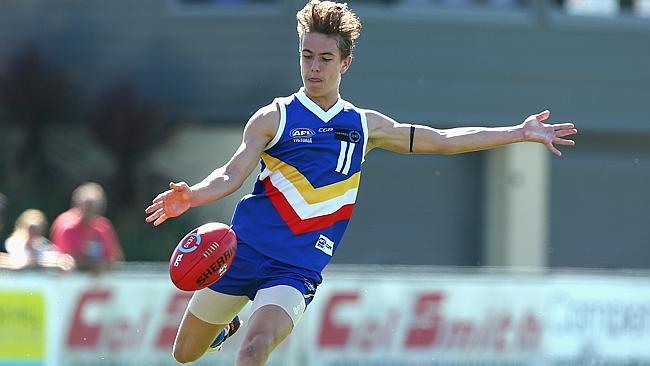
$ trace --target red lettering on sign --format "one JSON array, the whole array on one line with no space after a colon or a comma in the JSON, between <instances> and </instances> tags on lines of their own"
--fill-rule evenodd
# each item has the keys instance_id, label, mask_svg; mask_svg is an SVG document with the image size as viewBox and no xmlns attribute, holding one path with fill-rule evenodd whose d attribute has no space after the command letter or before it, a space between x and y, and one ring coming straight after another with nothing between
<instances>
[{"instance_id":1,"label":"red lettering on sign","mask_svg":"<svg viewBox=\"0 0 650 366\"><path fill-rule=\"evenodd\" d=\"M454 322L451 326L450 333L448 336L447 344L449 348L457 347L460 348L465 348L469 345L472 340L472 336L475 331L473 322L460 320Z\"/></svg>"},{"instance_id":2,"label":"red lettering on sign","mask_svg":"<svg viewBox=\"0 0 650 366\"><path fill-rule=\"evenodd\" d=\"M349 340L348 346L352 346L359 349L364 352L371 352L377 350L385 350L391 348L397 335L396 329L400 319L402 310L397 308L391 308L384 312L377 314L371 314L355 321L354 328Z\"/></svg>"},{"instance_id":3,"label":"red lettering on sign","mask_svg":"<svg viewBox=\"0 0 650 366\"><path fill-rule=\"evenodd\" d=\"M440 330L440 326L442 322L442 318L440 314L440 305L444 297L443 293L437 292L421 294L415 302L414 313L414 318L406 336L405 345L408 348L430 347L437 341Z\"/></svg>"},{"instance_id":4,"label":"red lettering on sign","mask_svg":"<svg viewBox=\"0 0 650 366\"><path fill-rule=\"evenodd\" d=\"M496 337L494 347L497 351L501 352L505 352L508 347L507 339L508 335L511 331L511 327L512 321L511 317L508 315L502 315L498 320L497 328L495 333Z\"/></svg>"},{"instance_id":5,"label":"red lettering on sign","mask_svg":"<svg viewBox=\"0 0 650 366\"><path fill-rule=\"evenodd\" d=\"M162 326L156 338L156 348L161 349L170 349L173 345L178 328L186 307L192 295L190 292L176 292L170 299L166 308L164 324Z\"/></svg>"},{"instance_id":6,"label":"red lettering on sign","mask_svg":"<svg viewBox=\"0 0 650 366\"><path fill-rule=\"evenodd\" d=\"M112 296L111 291L107 289L102 289L98 290L89 290L81 295L73 314L73 320L68 333L67 345L72 348L91 348L96 346L99 340L102 327L100 323L96 324L89 324L84 317L85 310L94 303L106 303Z\"/></svg>"},{"instance_id":7,"label":"red lettering on sign","mask_svg":"<svg viewBox=\"0 0 650 366\"><path fill-rule=\"evenodd\" d=\"M324 312L320 329L319 338L318 342L319 346L324 348L341 347L345 346L348 342L351 331L351 327L340 323L335 323L334 314L338 307L346 303L355 302L359 299L360 295L356 290L352 292L344 292L333 295L324 307Z\"/></svg>"},{"instance_id":8,"label":"red lettering on sign","mask_svg":"<svg viewBox=\"0 0 650 366\"><path fill-rule=\"evenodd\" d=\"M109 326L108 347L112 352L116 352L128 347L131 342L131 336L130 332L131 328L129 322L125 319L118 319L112 322Z\"/></svg>"},{"instance_id":9,"label":"red lettering on sign","mask_svg":"<svg viewBox=\"0 0 650 366\"><path fill-rule=\"evenodd\" d=\"M138 322L131 321L127 318L118 318L108 323L105 337L108 344L108 349L114 352L120 352L131 349L140 348L142 345L146 330L148 326L150 315L144 312L139 318Z\"/></svg>"},{"instance_id":10,"label":"red lettering on sign","mask_svg":"<svg viewBox=\"0 0 650 366\"><path fill-rule=\"evenodd\" d=\"M528 312L521 321L517 330L518 335L517 339L519 348L526 350L529 349L536 349L540 347L542 338L543 328L542 323L533 312Z\"/></svg>"}]
</instances>

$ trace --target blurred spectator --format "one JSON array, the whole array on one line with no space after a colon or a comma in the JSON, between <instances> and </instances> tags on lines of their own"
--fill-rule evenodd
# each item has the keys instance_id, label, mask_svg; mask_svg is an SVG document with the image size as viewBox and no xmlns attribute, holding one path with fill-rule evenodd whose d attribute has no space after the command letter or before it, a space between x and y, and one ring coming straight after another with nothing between
<instances>
[{"instance_id":1,"label":"blurred spectator","mask_svg":"<svg viewBox=\"0 0 650 366\"><path fill-rule=\"evenodd\" d=\"M59 253L56 249L44 235L47 225L47 219L42 211L34 209L28 209L21 214L16 221L14 230L5 242L7 253L0 256L0 266L5 268L18 269L39 267L56 268L67 271L74 267L74 261L70 255Z\"/></svg>"},{"instance_id":2,"label":"blurred spectator","mask_svg":"<svg viewBox=\"0 0 650 366\"><path fill-rule=\"evenodd\" d=\"M569 14L584 15L613 15L618 13L619 6L618 5L619 0L565 0L564 5L565 9Z\"/></svg>"},{"instance_id":3,"label":"blurred spectator","mask_svg":"<svg viewBox=\"0 0 650 366\"><path fill-rule=\"evenodd\" d=\"M609 16L619 14L629 14L636 13L643 16L644 4L647 0L554 0L558 5L565 8L566 11L571 14L584 15L605 15Z\"/></svg>"},{"instance_id":4,"label":"blurred spectator","mask_svg":"<svg viewBox=\"0 0 650 366\"><path fill-rule=\"evenodd\" d=\"M86 270L99 274L107 270L112 262L123 260L123 253L113 226L109 219L103 216L106 204L105 192L98 183L83 183L73 192L71 202L72 208L60 214L52 224L50 237L54 244L61 252L69 254L74 258L79 269Z\"/></svg>"},{"instance_id":5,"label":"blurred spectator","mask_svg":"<svg viewBox=\"0 0 650 366\"><path fill-rule=\"evenodd\" d=\"M5 252L6 252L5 246L4 245L5 237L3 231L4 224L8 202L7 197L1 193L0 194L0 253Z\"/></svg>"},{"instance_id":6,"label":"blurred spectator","mask_svg":"<svg viewBox=\"0 0 650 366\"><path fill-rule=\"evenodd\" d=\"M637 15L644 16L650 16L650 0L636 0L635 5L635 10Z\"/></svg>"}]
</instances>

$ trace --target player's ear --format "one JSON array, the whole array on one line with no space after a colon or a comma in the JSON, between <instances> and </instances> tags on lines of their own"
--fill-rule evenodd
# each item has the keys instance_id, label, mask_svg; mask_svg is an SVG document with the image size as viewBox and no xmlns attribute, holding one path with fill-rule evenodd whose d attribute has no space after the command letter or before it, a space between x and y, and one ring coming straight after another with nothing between
<instances>
[{"instance_id":1,"label":"player's ear","mask_svg":"<svg viewBox=\"0 0 650 366\"><path fill-rule=\"evenodd\" d=\"M353 58L350 54L343 59L341 69L341 74L345 74L349 68L353 60Z\"/></svg>"}]
</instances>

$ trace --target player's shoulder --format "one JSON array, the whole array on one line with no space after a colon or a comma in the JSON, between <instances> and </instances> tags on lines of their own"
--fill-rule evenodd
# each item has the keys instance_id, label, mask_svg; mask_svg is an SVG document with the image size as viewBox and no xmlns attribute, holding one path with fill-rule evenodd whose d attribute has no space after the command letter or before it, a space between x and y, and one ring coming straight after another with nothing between
<instances>
[{"instance_id":1,"label":"player's shoulder","mask_svg":"<svg viewBox=\"0 0 650 366\"><path fill-rule=\"evenodd\" d=\"M280 114L277 105L275 101L273 102L261 107L254 113L250 119L250 121L267 121L267 122L275 120L279 120Z\"/></svg>"},{"instance_id":2,"label":"player's shoulder","mask_svg":"<svg viewBox=\"0 0 650 366\"><path fill-rule=\"evenodd\" d=\"M375 110L369 109L363 109L364 114L365 114L369 129L373 129L379 126L390 124L391 125L395 122L391 118L380 112Z\"/></svg>"},{"instance_id":3,"label":"player's shoulder","mask_svg":"<svg viewBox=\"0 0 650 366\"><path fill-rule=\"evenodd\" d=\"M275 102L261 107L251 116L246 125L245 130L248 134L252 133L261 136L265 136L268 140L272 139L276 132L280 123L280 113Z\"/></svg>"},{"instance_id":4,"label":"player's shoulder","mask_svg":"<svg viewBox=\"0 0 650 366\"><path fill-rule=\"evenodd\" d=\"M371 119L380 119L385 117L383 114L375 110L371 109L362 109L366 116L366 118Z\"/></svg>"}]
</instances>

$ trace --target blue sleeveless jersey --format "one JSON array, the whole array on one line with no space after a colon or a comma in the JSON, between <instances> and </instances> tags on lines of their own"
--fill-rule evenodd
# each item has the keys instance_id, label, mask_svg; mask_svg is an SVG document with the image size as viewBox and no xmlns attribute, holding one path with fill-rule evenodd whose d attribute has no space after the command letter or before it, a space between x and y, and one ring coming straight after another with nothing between
<instances>
[{"instance_id":1,"label":"blue sleeveless jersey","mask_svg":"<svg viewBox=\"0 0 650 366\"><path fill-rule=\"evenodd\" d=\"M242 198L238 204L231 223L239 239L261 253L278 261L319 272L325 267L338 247L353 211L360 180L360 169L366 148L368 135L365 114L351 104L339 98L336 104L326 112L307 97L302 89L290 97L276 99L280 114L280 124L276 135L261 157L261 170L252 193Z\"/></svg>"}]
</instances>

